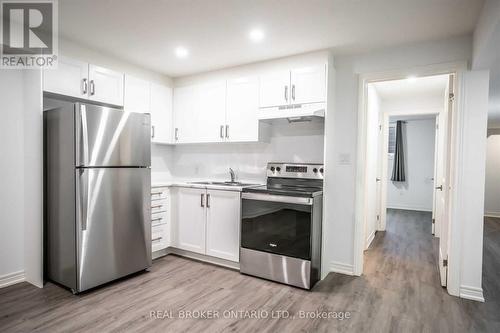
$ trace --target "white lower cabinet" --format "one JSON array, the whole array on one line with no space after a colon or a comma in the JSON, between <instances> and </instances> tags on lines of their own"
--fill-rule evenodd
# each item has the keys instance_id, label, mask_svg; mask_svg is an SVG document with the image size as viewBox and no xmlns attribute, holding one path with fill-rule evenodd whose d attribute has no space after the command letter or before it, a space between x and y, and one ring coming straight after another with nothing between
<instances>
[{"instance_id":1,"label":"white lower cabinet","mask_svg":"<svg viewBox=\"0 0 500 333\"><path fill-rule=\"evenodd\" d=\"M151 194L151 226L152 230L151 237L153 257L156 257L154 253L165 249L171 245L171 237L170 206L170 195L168 187L152 187Z\"/></svg>"},{"instance_id":2,"label":"white lower cabinet","mask_svg":"<svg viewBox=\"0 0 500 333\"><path fill-rule=\"evenodd\" d=\"M219 190L210 190L194 188L185 188L179 187L172 190L173 210L173 246L185 250L236 262L239 262L239 236L240 214L240 192Z\"/></svg>"}]
</instances>

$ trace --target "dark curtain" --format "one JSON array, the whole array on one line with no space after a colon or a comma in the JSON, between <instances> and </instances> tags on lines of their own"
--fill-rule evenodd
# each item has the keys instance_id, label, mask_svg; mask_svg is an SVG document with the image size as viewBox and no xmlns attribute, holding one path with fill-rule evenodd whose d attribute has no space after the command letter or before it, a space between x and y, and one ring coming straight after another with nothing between
<instances>
[{"instance_id":1,"label":"dark curtain","mask_svg":"<svg viewBox=\"0 0 500 333\"><path fill-rule=\"evenodd\" d=\"M396 139L394 159L393 170L391 180L395 182L405 182L405 177L404 154L404 148L402 128L402 121L397 121L396 128Z\"/></svg>"}]
</instances>

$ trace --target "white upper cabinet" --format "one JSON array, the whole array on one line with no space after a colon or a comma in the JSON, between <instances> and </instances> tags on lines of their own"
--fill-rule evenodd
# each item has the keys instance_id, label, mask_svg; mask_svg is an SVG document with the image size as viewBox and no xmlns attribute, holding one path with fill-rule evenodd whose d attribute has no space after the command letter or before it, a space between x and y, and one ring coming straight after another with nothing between
<instances>
[{"instance_id":1,"label":"white upper cabinet","mask_svg":"<svg viewBox=\"0 0 500 333\"><path fill-rule=\"evenodd\" d=\"M260 77L260 108L273 107L297 104L304 104L322 102L326 102L326 64L310 66L292 69L288 71L279 71L272 73L265 74Z\"/></svg>"},{"instance_id":2,"label":"white upper cabinet","mask_svg":"<svg viewBox=\"0 0 500 333\"><path fill-rule=\"evenodd\" d=\"M291 104L297 104L321 102L326 102L326 68L325 64L320 66L315 66L293 69L291 71Z\"/></svg>"},{"instance_id":3,"label":"white upper cabinet","mask_svg":"<svg viewBox=\"0 0 500 333\"><path fill-rule=\"evenodd\" d=\"M134 112L149 113L151 109L150 105L151 99L151 91L149 82L129 75L125 75L124 110L130 112Z\"/></svg>"},{"instance_id":4,"label":"white upper cabinet","mask_svg":"<svg viewBox=\"0 0 500 333\"><path fill-rule=\"evenodd\" d=\"M172 129L173 125L172 104L172 88L153 83L151 83L151 103L150 101L151 111L152 137L152 142L157 143L162 143L167 144L172 143L173 139Z\"/></svg>"},{"instance_id":5,"label":"white upper cabinet","mask_svg":"<svg viewBox=\"0 0 500 333\"><path fill-rule=\"evenodd\" d=\"M49 92L79 98L88 98L88 65L87 63L62 57L60 57L58 63L58 69L47 69L43 71L43 90Z\"/></svg>"},{"instance_id":6,"label":"white upper cabinet","mask_svg":"<svg viewBox=\"0 0 500 333\"><path fill-rule=\"evenodd\" d=\"M235 142L258 141L259 137L259 123L258 119L259 97L259 81L257 77L247 77L227 81L226 110L226 126L224 130L224 135L227 141Z\"/></svg>"},{"instance_id":7,"label":"white upper cabinet","mask_svg":"<svg viewBox=\"0 0 500 333\"><path fill-rule=\"evenodd\" d=\"M266 74L260 77L260 107L272 107L289 104L290 98L290 71L279 71Z\"/></svg>"},{"instance_id":8,"label":"white upper cabinet","mask_svg":"<svg viewBox=\"0 0 500 333\"><path fill-rule=\"evenodd\" d=\"M196 129L197 135L197 142L219 142L224 140L225 117L226 101L226 81L214 81L197 86L196 102L196 115L194 119L192 119L192 125Z\"/></svg>"},{"instance_id":9,"label":"white upper cabinet","mask_svg":"<svg viewBox=\"0 0 500 333\"><path fill-rule=\"evenodd\" d=\"M123 106L124 100L124 75L125 74L108 69L90 64L89 67L89 99L95 101L114 105Z\"/></svg>"},{"instance_id":10,"label":"white upper cabinet","mask_svg":"<svg viewBox=\"0 0 500 333\"><path fill-rule=\"evenodd\" d=\"M196 99L196 86L185 86L185 87L174 88L173 98L174 122L174 131L173 135L175 143L192 143L197 141L197 134L195 126L193 125L197 116L196 109L197 104Z\"/></svg>"},{"instance_id":11,"label":"white upper cabinet","mask_svg":"<svg viewBox=\"0 0 500 333\"><path fill-rule=\"evenodd\" d=\"M213 190L207 190L207 200L206 204L207 208L206 237L206 254L212 256L232 261L239 262L239 229L241 216L240 209L240 192Z\"/></svg>"},{"instance_id":12,"label":"white upper cabinet","mask_svg":"<svg viewBox=\"0 0 500 333\"><path fill-rule=\"evenodd\" d=\"M206 220L206 189L184 188L176 188L174 196L174 222L173 227L174 241L173 245L181 249L203 254L205 254Z\"/></svg>"}]
</instances>

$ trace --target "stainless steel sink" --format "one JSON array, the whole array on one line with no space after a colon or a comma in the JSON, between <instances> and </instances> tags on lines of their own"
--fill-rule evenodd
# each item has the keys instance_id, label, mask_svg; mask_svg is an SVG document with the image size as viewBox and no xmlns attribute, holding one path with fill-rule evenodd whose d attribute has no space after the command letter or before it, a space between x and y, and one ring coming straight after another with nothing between
<instances>
[{"instance_id":1,"label":"stainless steel sink","mask_svg":"<svg viewBox=\"0 0 500 333\"><path fill-rule=\"evenodd\" d=\"M210 185L229 186L242 187L249 186L253 186L258 184L254 184L239 182L234 182L226 181L228 182L216 181L200 181L196 182L190 182L190 184Z\"/></svg>"}]
</instances>

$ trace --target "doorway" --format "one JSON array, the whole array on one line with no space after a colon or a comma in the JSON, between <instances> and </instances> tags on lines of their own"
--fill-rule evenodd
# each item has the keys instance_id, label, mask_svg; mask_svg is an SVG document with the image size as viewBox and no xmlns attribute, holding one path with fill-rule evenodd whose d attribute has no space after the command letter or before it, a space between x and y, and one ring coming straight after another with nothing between
<instances>
[{"instance_id":1,"label":"doorway","mask_svg":"<svg viewBox=\"0 0 500 333\"><path fill-rule=\"evenodd\" d=\"M376 80L366 83L366 117L365 128L366 134L364 184L364 210L362 223L363 227L362 232L363 250L368 249L377 232L386 232L388 223L397 223L387 219L404 216L411 220L412 212L418 212L423 222L428 224L428 233L437 237L438 244L435 257L442 287L447 285L447 268L450 197L449 193L451 174L451 154L452 116L455 75L445 74L386 80ZM393 214L396 210L407 214Z\"/></svg>"}]
</instances>

